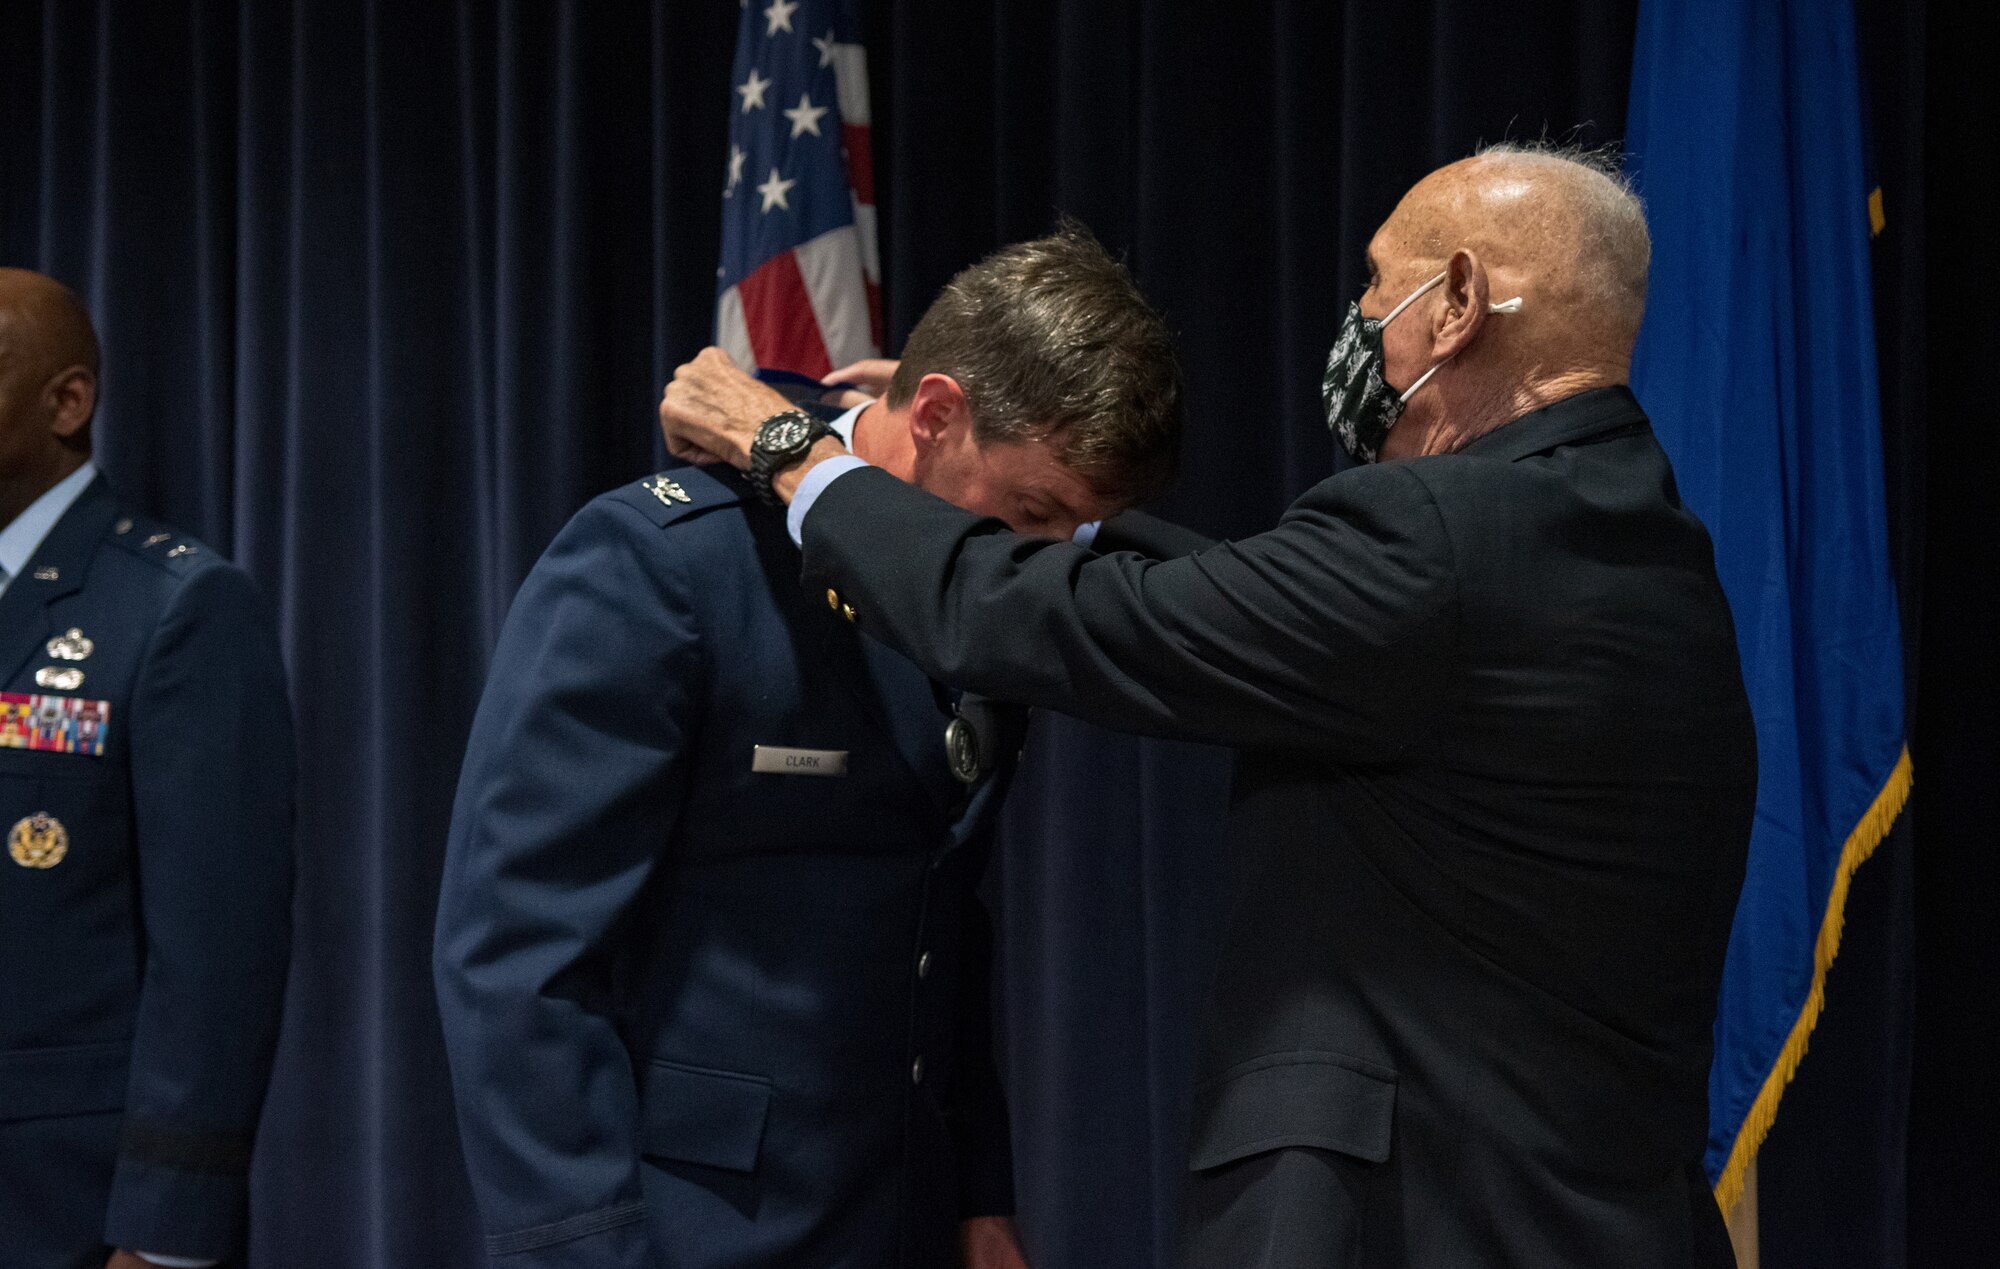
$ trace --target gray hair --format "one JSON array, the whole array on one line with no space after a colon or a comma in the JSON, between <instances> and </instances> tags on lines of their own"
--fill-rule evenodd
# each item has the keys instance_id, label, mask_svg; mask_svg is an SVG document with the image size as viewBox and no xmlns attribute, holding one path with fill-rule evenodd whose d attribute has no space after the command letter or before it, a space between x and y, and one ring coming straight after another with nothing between
<instances>
[{"instance_id":1,"label":"gray hair","mask_svg":"<svg viewBox=\"0 0 2000 1269\"><path fill-rule=\"evenodd\" d=\"M1496 143L1480 147L1475 157L1497 161L1547 180L1555 197L1549 208L1549 233L1568 240L1576 285L1583 294L1597 298L1636 329L1645 309L1652 246L1642 201L1624 171L1621 152L1615 147L1594 148L1543 141Z\"/></svg>"}]
</instances>

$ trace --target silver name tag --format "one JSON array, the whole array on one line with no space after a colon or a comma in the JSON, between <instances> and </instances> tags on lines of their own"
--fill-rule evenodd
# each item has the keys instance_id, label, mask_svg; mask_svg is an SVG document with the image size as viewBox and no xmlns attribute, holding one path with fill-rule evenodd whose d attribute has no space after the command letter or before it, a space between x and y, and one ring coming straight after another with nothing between
<instances>
[{"instance_id":1,"label":"silver name tag","mask_svg":"<svg viewBox=\"0 0 2000 1269\"><path fill-rule=\"evenodd\" d=\"M844 777L847 773L848 751L821 750L758 745L753 750L752 771L756 773Z\"/></svg>"}]
</instances>

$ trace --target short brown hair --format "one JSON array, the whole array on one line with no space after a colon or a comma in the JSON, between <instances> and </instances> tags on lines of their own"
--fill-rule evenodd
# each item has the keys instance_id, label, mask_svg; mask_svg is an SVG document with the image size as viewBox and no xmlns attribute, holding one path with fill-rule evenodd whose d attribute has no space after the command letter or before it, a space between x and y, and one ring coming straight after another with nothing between
<instances>
[{"instance_id":1,"label":"short brown hair","mask_svg":"<svg viewBox=\"0 0 2000 1269\"><path fill-rule=\"evenodd\" d=\"M1003 248L953 277L912 330L886 397L892 409L909 404L922 377L935 372L953 377L965 393L980 442L1052 439L1056 457L1100 494L1118 505L1131 505L1158 494L1173 481L1179 462L1182 417L1180 377L1167 325L1141 294L1126 269L1080 225L1066 219L1053 235Z\"/></svg>"}]
</instances>

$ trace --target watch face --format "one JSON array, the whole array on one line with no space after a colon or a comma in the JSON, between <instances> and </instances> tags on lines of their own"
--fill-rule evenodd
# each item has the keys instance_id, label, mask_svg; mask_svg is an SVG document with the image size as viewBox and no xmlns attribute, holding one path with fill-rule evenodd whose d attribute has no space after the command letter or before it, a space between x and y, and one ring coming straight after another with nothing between
<instances>
[{"instance_id":1,"label":"watch face","mask_svg":"<svg viewBox=\"0 0 2000 1269\"><path fill-rule=\"evenodd\" d=\"M796 418L787 418L776 424L771 430L767 444L770 449L780 452L788 451L800 445L807 439L808 425Z\"/></svg>"}]
</instances>

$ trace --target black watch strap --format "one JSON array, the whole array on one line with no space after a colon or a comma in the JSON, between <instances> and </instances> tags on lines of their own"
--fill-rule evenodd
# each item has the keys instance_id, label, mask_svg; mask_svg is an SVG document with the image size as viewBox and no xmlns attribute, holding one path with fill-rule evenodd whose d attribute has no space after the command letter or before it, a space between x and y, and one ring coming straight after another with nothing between
<instances>
[{"instance_id":1,"label":"black watch strap","mask_svg":"<svg viewBox=\"0 0 2000 1269\"><path fill-rule=\"evenodd\" d=\"M820 438L834 433L832 427L821 418L801 410L794 409L776 413L760 422L751 446L746 481L762 502L774 506L782 505L772 487L773 478L779 472L803 459Z\"/></svg>"}]
</instances>

